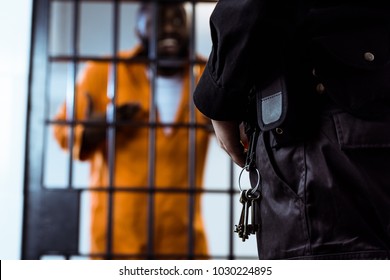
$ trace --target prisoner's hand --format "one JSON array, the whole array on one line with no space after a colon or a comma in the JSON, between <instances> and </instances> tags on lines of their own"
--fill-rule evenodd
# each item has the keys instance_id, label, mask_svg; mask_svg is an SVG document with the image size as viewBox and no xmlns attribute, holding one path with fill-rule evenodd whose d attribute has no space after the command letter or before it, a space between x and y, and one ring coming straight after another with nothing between
<instances>
[{"instance_id":1,"label":"prisoner's hand","mask_svg":"<svg viewBox=\"0 0 390 280\"><path fill-rule=\"evenodd\" d=\"M128 121L134 119L135 115L140 111L141 107L142 106L138 103L127 103L116 107L116 119L120 121Z\"/></svg>"},{"instance_id":2,"label":"prisoner's hand","mask_svg":"<svg viewBox=\"0 0 390 280\"><path fill-rule=\"evenodd\" d=\"M246 156L245 151L245 146L248 142L246 137L239 122L235 121L220 121L212 120L212 122L215 132L218 143L229 155L233 161L241 167L244 167L245 163Z\"/></svg>"}]
</instances>

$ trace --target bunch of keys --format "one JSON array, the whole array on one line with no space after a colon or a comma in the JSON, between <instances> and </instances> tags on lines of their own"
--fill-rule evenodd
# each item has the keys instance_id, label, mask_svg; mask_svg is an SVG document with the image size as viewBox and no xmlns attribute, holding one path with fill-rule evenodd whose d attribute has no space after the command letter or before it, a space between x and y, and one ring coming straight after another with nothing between
<instances>
[{"instance_id":1,"label":"bunch of keys","mask_svg":"<svg viewBox=\"0 0 390 280\"><path fill-rule=\"evenodd\" d=\"M248 239L250 234L255 234L259 230L259 226L256 222L255 210L254 203L255 200L259 199L260 195L261 194L251 189L241 191L240 196L240 201L243 205L240 217L239 224L235 226L234 232L238 233L238 235L244 243L247 238ZM250 219L250 224L249 222Z\"/></svg>"},{"instance_id":2,"label":"bunch of keys","mask_svg":"<svg viewBox=\"0 0 390 280\"><path fill-rule=\"evenodd\" d=\"M255 212L255 201L260 198L260 193L259 188L261 179L260 174L258 170L255 166L255 152L256 140L258 135L258 131L255 126L252 126L248 123L246 123L246 134L251 136L249 138L249 143L246 160L245 166L242 170L239 177L240 201L243 205L240 217L239 224L235 226L235 231L244 243L246 239L248 239L250 234L255 234L259 231L260 227L256 222ZM244 170L248 171L252 170L256 170L257 174L257 183L255 187L244 190L241 187L241 177Z\"/></svg>"}]
</instances>

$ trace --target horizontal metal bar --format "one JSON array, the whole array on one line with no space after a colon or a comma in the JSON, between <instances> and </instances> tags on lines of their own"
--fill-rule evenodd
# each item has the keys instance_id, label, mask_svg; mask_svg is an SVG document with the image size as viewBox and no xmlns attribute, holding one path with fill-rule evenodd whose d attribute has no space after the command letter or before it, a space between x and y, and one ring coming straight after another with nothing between
<instances>
[{"instance_id":1,"label":"horizontal metal bar","mask_svg":"<svg viewBox=\"0 0 390 280\"><path fill-rule=\"evenodd\" d=\"M164 127L187 128L197 128L209 130L212 130L212 126L210 123L209 125L203 124L184 122L177 122L173 123L169 122L165 123L161 123L139 122L126 121L108 122L98 122L78 120L71 121L59 120L45 120L45 124L50 125L58 125L73 126L81 124L86 126L105 127L125 127L123 126L135 127L160 128Z\"/></svg>"},{"instance_id":2,"label":"horizontal metal bar","mask_svg":"<svg viewBox=\"0 0 390 280\"><path fill-rule=\"evenodd\" d=\"M164 62L168 61L171 63L181 65L184 63L195 64L205 64L204 60L199 59L179 58L154 58L154 59L146 57L137 57L127 58L115 56L107 56L103 57L99 56L77 55L78 56L68 55L49 55L49 62L87 62L91 61L98 62L121 63L126 63L130 64L135 63L146 63L144 64L153 63Z\"/></svg>"},{"instance_id":3,"label":"horizontal metal bar","mask_svg":"<svg viewBox=\"0 0 390 280\"><path fill-rule=\"evenodd\" d=\"M110 189L106 186L100 186L92 187L88 186L84 187L76 187L75 185L73 191L82 192L125 192L132 193L130 192L139 193L183 193L188 194L192 193L213 194L228 194L232 195L241 193L239 190L232 190L226 189L228 190L212 189L202 189L196 186L192 189L185 189L177 187L167 187L161 188L157 187L153 188L128 186L114 187ZM62 191L65 189L59 188L52 188L44 185L44 189L51 191Z\"/></svg>"}]
</instances>

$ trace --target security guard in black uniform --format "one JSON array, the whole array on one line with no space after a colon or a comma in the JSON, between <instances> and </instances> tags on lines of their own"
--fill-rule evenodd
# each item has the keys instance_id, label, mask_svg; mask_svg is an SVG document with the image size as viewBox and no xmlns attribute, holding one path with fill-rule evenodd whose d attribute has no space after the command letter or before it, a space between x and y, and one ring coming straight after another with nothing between
<instances>
[{"instance_id":1,"label":"security guard in black uniform","mask_svg":"<svg viewBox=\"0 0 390 280\"><path fill-rule=\"evenodd\" d=\"M365 1L241 0L219 0L210 20L213 47L207 66L194 94L194 101L199 110L211 119L220 145L238 165L250 171L254 189L245 192L244 203L251 203L256 211L252 222L240 222L236 230L243 240L256 233L259 259L389 259L390 253L390 4L375 0ZM250 124L246 131L253 140L247 145L242 123ZM253 107L255 111L255 119L251 118Z\"/></svg>"}]
</instances>

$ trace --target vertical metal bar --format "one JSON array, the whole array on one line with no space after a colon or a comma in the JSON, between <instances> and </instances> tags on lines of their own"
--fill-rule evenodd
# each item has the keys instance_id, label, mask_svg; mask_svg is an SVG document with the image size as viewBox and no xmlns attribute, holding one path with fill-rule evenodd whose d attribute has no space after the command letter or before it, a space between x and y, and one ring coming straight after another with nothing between
<instances>
[{"instance_id":1,"label":"vertical metal bar","mask_svg":"<svg viewBox=\"0 0 390 280\"><path fill-rule=\"evenodd\" d=\"M154 125L157 120L157 114L155 100L157 66L158 60L157 49L157 37L158 19L159 15L158 11L159 7L159 1L154 0L151 7L152 9L152 19L153 19L151 31L151 37L149 41L149 51L148 55L149 63L149 72L151 93L150 98L150 109L149 122L151 126L149 127L148 164L148 223L147 252L148 258L152 258L154 249L154 215L155 203L154 199L155 191L155 164L156 142L156 129Z\"/></svg>"},{"instance_id":2,"label":"vertical metal bar","mask_svg":"<svg viewBox=\"0 0 390 280\"><path fill-rule=\"evenodd\" d=\"M79 52L78 48L79 46L79 16L80 4L79 0L75 0L73 8L73 39L71 43L72 55L72 62L68 65L67 82L66 103L67 113L66 120L69 121L74 122L76 119L76 98L75 89L76 85L77 65L77 59ZM75 126L73 122L70 127L69 137L68 139L69 155L68 188L71 189L73 184L73 156L74 136L74 132Z\"/></svg>"},{"instance_id":3,"label":"vertical metal bar","mask_svg":"<svg viewBox=\"0 0 390 280\"><path fill-rule=\"evenodd\" d=\"M72 62L68 65L67 78L66 101L67 115L66 117L67 121L75 121L77 117L76 115L77 111L75 108L77 107L76 94L76 80L78 65L77 66L78 60L77 60L79 53L79 42L80 4L79 0L76 0L73 7L73 40L71 41L72 57ZM70 125L69 142L69 157L68 184L67 188L72 190L73 186L73 162L74 158L73 154L74 140L75 128L75 124L73 123ZM80 205L78 205L77 210L77 231L79 231L79 225Z\"/></svg>"},{"instance_id":4,"label":"vertical metal bar","mask_svg":"<svg viewBox=\"0 0 390 280\"><path fill-rule=\"evenodd\" d=\"M43 255L55 251L69 255L77 252L78 237L77 230L79 212L78 195L74 190L44 190L42 177L43 163L40 159L45 152L44 138L46 131L44 120L47 116L46 108L48 92L47 82L48 72L48 20L50 16L50 0L36 0L33 5L33 20L31 38L31 45L29 79L29 90L26 135L26 149L24 191L22 259L38 259Z\"/></svg>"},{"instance_id":5,"label":"vertical metal bar","mask_svg":"<svg viewBox=\"0 0 390 280\"><path fill-rule=\"evenodd\" d=\"M188 239L188 259L194 258L194 245L195 241L194 230L194 218L195 200L196 192L195 194L196 177L196 127L193 125L196 123L196 119L195 108L191 98L189 99L189 117L188 140L188 189L189 193L188 198L188 214L189 218ZM192 11L191 26L189 42L189 70L190 86L189 91L190 97L192 96L192 93L195 87L194 66L194 62L196 57L195 48L195 19L196 15L195 2L197 1L191 1L191 7Z\"/></svg>"},{"instance_id":6,"label":"vertical metal bar","mask_svg":"<svg viewBox=\"0 0 390 280\"><path fill-rule=\"evenodd\" d=\"M32 11L31 37L30 42L31 46L30 51L28 85L28 98L27 103L25 149L23 193L23 223L21 253L21 259L32 259L36 258L38 253L30 250L32 241L31 234L32 228L28 226L32 213L28 210L33 203L32 198L32 193L40 191L41 173L42 165L39 160L43 149L41 138L41 122L43 117L40 111L42 102L41 97L45 89L43 85L45 84L47 63L47 29L48 25L47 21L48 17L48 0L37 0L33 2Z\"/></svg>"},{"instance_id":7,"label":"vertical metal bar","mask_svg":"<svg viewBox=\"0 0 390 280\"><path fill-rule=\"evenodd\" d=\"M234 187L234 162L230 160L229 191L229 217L228 228L227 232L229 233L229 253L228 258L231 260L235 259L234 250L233 234L231 234L234 224L234 204L235 206L234 200L234 196L235 192Z\"/></svg>"},{"instance_id":8,"label":"vertical metal bar","mask_svg":"<svg viewBox=\"0 0 390 280\"><path fill-rule=\"evenodd\" d=\"M50 56L48 46L45 50L45 57L47 60L47 64L45 69L41 69L46 72L46 78L43 84L44 88L43 111L44 118L45 120L49 118L49 111L50 107L48 104L50 103L49 99L48 84L51 78L51 64L47 58ZM40 189L44 188L44 177L46 165L45 157L46 158L47 149L43 148L42 150L41 157L42 167L40 171ZM50 21L51 23L52 13L51 5L50 1L47 5L47 15L48 19L47 24L47 32L48 32ZM47 147L47 140L48 126L49 125L45 124L43 130L43 147ZM48 34L46 38L48 44Z\"/></svg>"},{"instance_id":9,"label":"vertical metal bar","mask_svg":"<svg viewBox=\"0 0 390 280\"><path fill-rule=\"evenodd\" d=\"M71 122L75 120L75 116L76 114L74 109L75 103L75 77L76 73L75 61L68 63L67 75L66 90L66 106L67 110L66 119L67 121ZM72 188L73 176L73 154L72 152L74 144L74 123L66 125L70 127L69 128L68 145L69 149L68 175L68 179L67 188Z\"/></svg>"},{"instance_id":10,"label":"vertical metal bar","mask_svg":"<svg viewBox=\"0 0 390 280\"><path fill-rule=\"evenodd\" d=\"M45 188L44 178L47 163L45 159L46 159L47 149L42 149L41 159L42 165L42 167L40 171L40 186L41 188ZM49 104L48 97L48 89L47 84L46 82L45 89L45 95L44 104L45 102L44 109L45 107L44 116L44 120L49 119L49 106L46 106L46 104ZM44 126L43 137L43 147L47 147L48 145L48 139L47 134L48 136L49 125L45 124ZM51 70L50 70L48 71L47 72L47 80L51 80Z\"/></svg>"},{"instance_id":11,"label":"vertical metal bar","mask_svg":"<svg viewBox=\"0 0 390 280\"><path fill-rule=\"evenodd\" d=\"M113 193L115 181L115 162L116 154L115 156L116 146L116 114L117 84L117 60L116 60L118 48L119 8L118 0L114 0L113 17L113 48L114 60L109 68L109 75L107 89L107 96L110 101L106 109L106 121L109 123L107 136L108 146L108 165L109 169L108 176L108 205L107 222L106 245L106 258L111 259L113 255L113 232L114 204Z\"/></svg>"}]
</instances>

